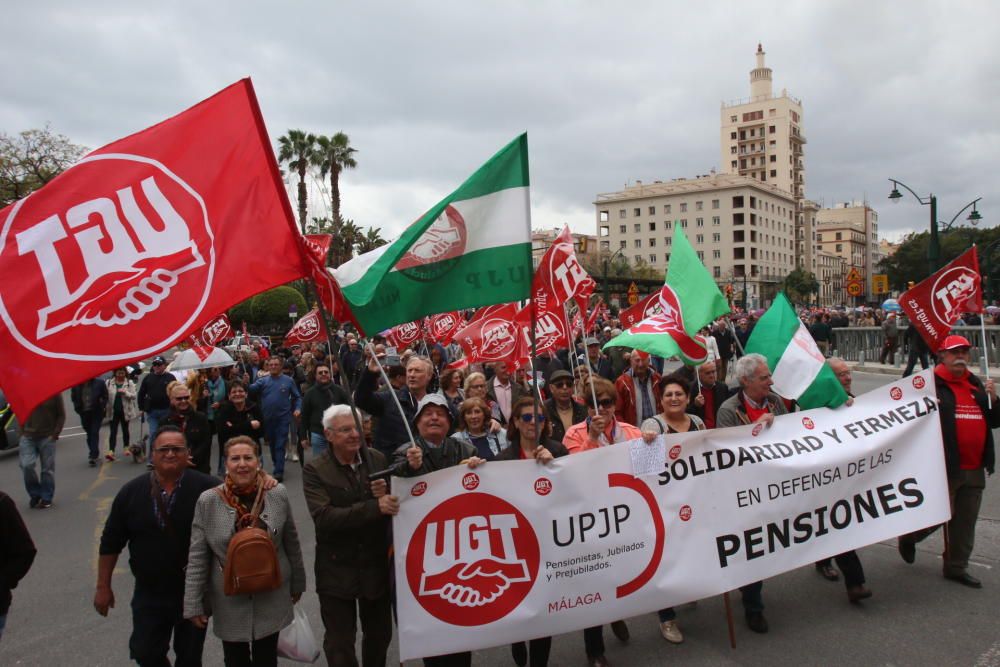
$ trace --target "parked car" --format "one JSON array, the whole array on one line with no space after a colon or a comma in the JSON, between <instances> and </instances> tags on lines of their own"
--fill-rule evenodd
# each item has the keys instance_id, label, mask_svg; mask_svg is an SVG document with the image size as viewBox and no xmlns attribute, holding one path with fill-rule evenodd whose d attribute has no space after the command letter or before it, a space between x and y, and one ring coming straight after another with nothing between
<instances>
[{"instance_id":1,"label":"parked car","mask_svg":"<svg viewBox=\"0 0 1000 667\"><path fill-rule=\"evenodd\" d=\"M17 447L20 435L20 426L7 401L1 389L0 392L0 427L2 427L4 432L4 439L0 441L0 449L9 449Z\"/></svg>"}]
</instances>

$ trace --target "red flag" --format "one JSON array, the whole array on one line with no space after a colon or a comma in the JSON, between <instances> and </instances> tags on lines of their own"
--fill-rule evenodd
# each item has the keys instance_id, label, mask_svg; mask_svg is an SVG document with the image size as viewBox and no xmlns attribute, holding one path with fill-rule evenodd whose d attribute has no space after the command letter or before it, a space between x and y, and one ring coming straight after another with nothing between
<instances>
[{"instance_id":1,"label":"red flag","mask_svg":"<svg viewBox=\"0 0 1000 667\"><path fill-rule=\"evenodd\" d=\"M190 347L195 353L201 361L205 361L210 355L213 349L213 346L206 346L202 341L198 335L193 333L189 335L188 340Z\"/></svg>"},{"instance_id":2,"label":"red flag","mask_svg":"<svg viewBox=\"0 0 1000 667\"><path fill-rule=\"evenodd\" d=\"M519 341L520 337L518 328L514 322L518 309L517 303L510 303L485 308L455 335L455 339L463 349L465 357L472 363L480 362L485 363L504 361L512 368L516 368L520 351Z\"/></svg>"},{"instance_id":3,"label":"red flag","mask_svg":"<svg viewBox=\"0 0 1000 667\"><path fill-rule=\"evenodd\" d=\"M936 352L939 346L963 312L983 312L981 278L975 245L957 258L900 296L898 302L909 318L911 326L915 326L928 345L932 352Z\"/></svg>"},{"instance_id":4,"label":"red flag","mask_svg":"<svg viewBox=\"0 0 1000 667\"><path fill-rule=\"evenodd\" d=\"M576 259L572 236L569 229L567 225L541 258L533 279L532 289L535 302L547 301L551 305L544 308L554 310L554 306L563 304L571 299L576 299L582 310L586 310L586 303L596 287L595 283L582 267Z\"/></svg>"},{"instance_id":5,"label":"red flag","mask_svg":"<svg viewBox=\"0 0 1000 667\"><path fill-rule=\"evenodd\" d=\"M444 346L448 345L452 342L457 331L466 323L458 312L454 311L431 316L428 320L428 324L427 328L432 340Z\"/></svg>"},{"instance_id":6,"label":"red flag","mask_svg":"<svg viewBox=\"0 0 1000 667\"><path fill-rule=\"evenodd\" d=\"M333 235L325 234L310 234L302 237L303 251L307 260L307 267L309 274L309 278L315 285L320 303L331 317L338 322L350 322L364 335L362 328L354 316L347 302L342 296L339 287L326 265L326 260Z\"/></svg>"},{"instance_id":7,"label":"red flag","mask_svg":"<svg viewBox=\"0 0 1000 667\"><path fill-rule=\"evenodd\" d=\"M391 328L384 334L388 342L399 350L403 350L420 339L422 328L420 324L416 322L410 322L401 324Z\"/></svg>"},{"instance_id":8,"label":"red flag","mask_svg":"<svg viewBox=\"0 0 1000 667\"><path fill-rule=\"evenodd\" d=\"M602 298L599 296L586 320L586 332L593 332L595 328L597 321L602 313L606 312L606 308L603 308L604 304Z\"/></svg>"},{"instance_id":9,"label":"red flag","mask_svg":"<svg viewBox=\"0 0 1000 667\"><path fill-rule=\"evenodd\" d=\"M536 354L541 354L564 347L568 347L568 340L566 334L565 319L550 311L546 311L536 314L535 333ZM515 319L521 337L519 342L521 347L519 354L519 361L526 363L531 357L531 311L530 304L518 310Z\"/></svg>"},{"instance_id":10,"label":"red flag","mask_svg":"<svg viewBox=\"0 0 1000 667\"><path fill-rule=\"evenodd\" d=\"M318 309L313 309L307 313L295 323L286 335L284 339L284 347L290 347L295 344L310 343L316 342L327 338L326 328Z\"/></svg>"},{"instance_id":11,"label":"red flag","mask_svg":"<svg viewBox=\"0 0 1000 667\"><path fill-rule=\"evenodd\" d=\"M629 329L635 324L660 312L661 308L658 291L645 297L636 304L624 310L619 313L619 320L623 329Z\"/></svg>"},{"instance_id":12,"label":"red flag","mask_svg":"<svg viewBox=\"0 0 1000 667\"><path fill-rule=\"evenodd\" d=\"M251 343L246 321L244 320L242 323L242 335L244 340L242 344L249 346Z\"/></svg>"},{"instance_id":13,"label":"red flag","mask_svg":"<svg viewBox=\"0 0 1000 667\"><path fill-rule=\"evenodd\" d=\"M58 391L116 367L158 353L183 340L212 314L265 290L306 275L300 239L250 81L245 78L175 117L94 151L38 191L0 212L0 381L16 412L25 418L39 402Z\"/></svg>"},{"instance_id":14,"label":"red flag","mask_svg":"<svg viewBox=\"0 0 1000 667\"><path fill-rule=\"evenodd\" d=\"M228 338L232 337L233 333L230 321L226 313L222 313L203 325L200 331L199 337L203 345L211 347Z\"/></svg>"}]
</instances>

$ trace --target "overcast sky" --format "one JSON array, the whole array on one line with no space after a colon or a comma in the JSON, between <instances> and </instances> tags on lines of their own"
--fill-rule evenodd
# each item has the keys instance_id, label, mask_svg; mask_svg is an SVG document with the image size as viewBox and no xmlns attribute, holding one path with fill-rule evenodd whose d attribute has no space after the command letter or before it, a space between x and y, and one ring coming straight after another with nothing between
<instances>
[{"instance_id":1,"label":"overcast sky","mask_svg":"<svg viewBox=\"0 0 1000 667\"><path fill-rule=\"evenodd\" d=\"M719 103L747 96L757 42L763 42L777 95L783 88L803 101L807 197L826 204L867 198L880 214L880 231L894 240L904 231L927 228L928 210L909 197L890 209L888 177L900 178L921 194L938 194L940 218L946 221L966 203L981 195L982 224L992 227L1000 222L1000 198L995 190L1000 172L1000 124L994 104L1000 101L1000 4L989 2L576 2L210 2L122 3L65 1L8 3L0 49L0 130L10 133L49 124L76 142L95 148L175 114L244 76L251 76L273 141L292 127L325 135L344 130L357 150L358 168L342 177L343 214L362 226L378 226L390 237L449 192L502 145L524 130L529 132L534 227L568 224L575 230L595 233L594 196L633 181L695 176L719 166Z\"/></svg>"}]
</instances>

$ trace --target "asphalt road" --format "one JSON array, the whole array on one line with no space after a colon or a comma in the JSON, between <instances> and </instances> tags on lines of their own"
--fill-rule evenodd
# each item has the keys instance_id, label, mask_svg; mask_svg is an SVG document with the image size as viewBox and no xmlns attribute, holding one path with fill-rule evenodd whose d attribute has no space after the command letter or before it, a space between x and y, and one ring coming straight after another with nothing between
<instances>
[{"instance_id":1,"label":"asphalt road","mask_svg":"<svg viewBox=\"0 0 1000 667\"><path fill-rule=\"evenodd\" d=\"M767 664L812 665L1000 665L1000 493L996 480L989 480L980 517L971 572L984 581L985 589L973 591L940 577L940 535L919 544L917 562L908 566L899 559L894 542L876 543L859 551L874 597L860 605L848 604L842 584L823 581L810 566L768 580L763 591L771 633L762 636L751 633L736 614L736 650L730 648L721 596L679 609L678 620L687 640L680 646L669 645L660 637L653 613L628 620L633 638L623 645L606 630L607 658L615 665L656 665L675 662L697 665L754 665ZM122 484L145 470L124 459L92 469L86 465L86 446L73 416L57 447L56 502L51 510L29 510L16 455L0 456L0 486L15 499L40 551L32 569L16 591L0 649L0 666L128 665L127 642L131 627L128 603L132 587L124 557L113 579L118 606L104 619L92 609L98 538L113 497ZM285 481L291 492L311 584L315 534L301 493L301 476L297 465L288 465ZM555 637L550 665L586 665L581 632ZM474 665L513 665L508 648L504 647L476 652ZM855 389L859 394L892 381L890 376L855 373ZM221 643L210 634L206 642L204 665L222 665ZM322 633L316 595L308 591L302 601L317 633ZM390 652L389 665L399 662L395 639Z\"/></svg>"}]
</instances>

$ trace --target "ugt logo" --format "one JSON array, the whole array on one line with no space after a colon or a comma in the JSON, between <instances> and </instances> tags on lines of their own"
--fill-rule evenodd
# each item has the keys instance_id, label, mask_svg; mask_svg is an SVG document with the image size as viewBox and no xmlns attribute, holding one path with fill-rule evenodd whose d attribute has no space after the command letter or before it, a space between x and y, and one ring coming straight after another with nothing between
<instances>
[{"instance_id":1,"label":"ugt logo","mask_svg":"<svg viewBox=\"0 0 1000 667\"><path fill-rule=\"evenodd\" d=\"M299 322L295 328L300 339L307 341L317 337L321 329L318 314L314 313L308 317Z\"/></svg>"},{"instance_id":2,"label":"ugt logo","mask_svg":"<svg viewBox=\"0 0 1000 667\"><path fill-rule=\"evenodd\" d=\"M8 274L23 278L0 285L0 315L13 335L24 347L48 356L81 360L125 359L159 350L195 322L207 300L215 263L212 232L203 198L188 184L159 161L131 154L92 154L60 176L60 196L32 195L14 205L0 232L0 259ZM22 299L27 285L45 285L35 299L39 307L13 312L7 304ZM128 327L154 314L159 326ZM89 354L79 354L79 340L86 334ZM106 335L120 326L126 330Z\"/></svg>"},{"instance_id":3,"label":"ugt logo","mask_svg":"<svg viewBox=\"0 0 1000 667\"><path fill-rule=\"evenodd\" d=\"M490 623L504 617L519 605L530 591L537 577L540 559L539 543L530 523L517 508L497 496L474 492L451 498L434 508L418 525L407 548L406 567L407 582L418 603L435 618L452 625L475 626Z\"/></svg>"},{"instance_id":4,"label":"ugt logo","mask_svg":"<svg viewBox=\"0 0 1000 667\"><path fill-rule=\"evenodd\" d=\"M960 266L947 270L936 280L932 289L932 306L935 316L941 321L949 323L955 322L967 306L967 301L975 295L980 278L968 267Z\"/></svg>"}]
</instances>

